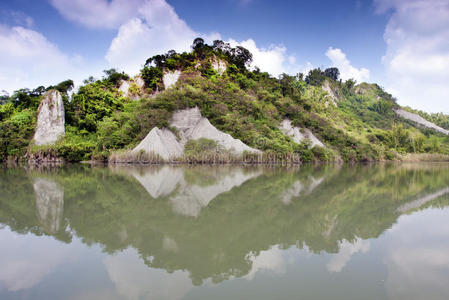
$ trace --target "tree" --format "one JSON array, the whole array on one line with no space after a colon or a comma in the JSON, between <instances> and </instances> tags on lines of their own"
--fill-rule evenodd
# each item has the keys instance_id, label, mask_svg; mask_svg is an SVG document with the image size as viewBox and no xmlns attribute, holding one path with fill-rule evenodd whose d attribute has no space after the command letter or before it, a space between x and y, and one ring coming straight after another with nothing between
<instances>
[{"instance_id":1,"label":"tree","mask_svg":"<svg viewBox=\"0 0 449 300\"><path fill-rule=\"evenodd\" d=\"M325 78L324 72L319 68L315 69L310 70L305 80L307 84L315 86L321 86Z\"/></svg>"},{"instance_id":2,"label":"tree","mask_svg":"<svg viewBox=\"0 0 449 300\"><path fill-rule=\"evenodd\" d=\"M205 40L199 37L197 38L193 41L193 42L192 46L191 46L193 50L198 50L204 47L205 45Z\"/></svg>"},{"instance_id":3,"label":"tree","mask_svg":"<svg viewBox=\"0 0 449 300\"><path fill-rule=\"evenodd\" d=\"M119 73L116 69L112 68L112 69L102 71L104 72L106 76L105 80L106 80L114 86L118 86L122 79L123 80L128 80L129 78L129 76L123 72Z\"/></svg>"},{"instance_id":4,"label":"tree","mask_svg":"<svg viewBox=\"0 0 449 300\"><path fill-rule=\"evenodd\" d=\"M337 81L340 75L338 68L332 67L333 68L328 68L324 71L324 75L336 81Z\"/></svg>"},{"instance_id":5,"label":"tree","mask_svg":"<svg viewBox=\"0 0 449 300\"><path fill-rule=\"evenodd\" d=\"M53 88L64 94L65 94L73 89L74 85L74 84L73 80L69 79L70 80L66 80L62 82L61 82L55 86ZM49 87L47 90L51 89L53 87Z\"/></svg>"}]
</instances>

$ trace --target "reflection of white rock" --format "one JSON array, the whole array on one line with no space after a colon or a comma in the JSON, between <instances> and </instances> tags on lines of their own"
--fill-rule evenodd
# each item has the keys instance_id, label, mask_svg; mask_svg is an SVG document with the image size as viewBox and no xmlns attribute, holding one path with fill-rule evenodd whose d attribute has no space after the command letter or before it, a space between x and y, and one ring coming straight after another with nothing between
<instances>
[{"instance_id":1,"label":"reflection of white rock","mask_svg":"<svg viewBox=\"0 0 449 300\"><path fill-rule=\"evenodd\" d=\"M303 189L304 188L301 182L302 181L296 181L291 188L287 189L284 193L281 200L283 204L288 205L292 202L292 199L298 197Z\"/></svg>"},{"instance_id":2,"label":"reflection of white rock","mask_svg":"<svg viewBox=\"0 0 449 300\"><path fill-rule=\"evenodd\" d=\"M261 251L258 256L250 255L248 257L249 260L252 261L252 266L250 272L244 277L249 280L253 280L255 276L258 272L265 271L270 271L276 274L281 274L285 273L286 269L286 261L283 255L283 251L277 246L275 246L265 251Z\"/></svg>"},{"instance_id":3,"label":"reflection of white rock","mask_svg":"<svg viewBox=\"0 0 449 300\"><path fill-rule=\"evenodd\" d=\"M303 142L309 141L312 148L316 146L322 147L326 147L325 146L309 129L301 129L298 127L293 127L291 123L291 121L286 119L287 120L283 120L281 124L280 129L284 134L291 137L294 142L299 144Z\"/></svg>"},{"instance_id":4,"label":"reflection of white rock","mask_svg":"<svg viewBox=\"0 0 449 300\"><path fill-rule=\"evenodd\" d=\"M181 187L174 196L170 197L170 200L176 213L187 216L198 217L202 208L207 206L211 201L221 194L229 191L239 186L248 180L257 176L260 175L260 172L249 172L245 174L242 168L232 168L230 169L226 169L222 171L219 169L212 170L216 172L210 174L210 178L217 179L214 184L207 186L201 186L194 184L188 184L184 181Z\"/></svg>"},{"instance_id":5,"label":"reflection of white rock","mask_svg":"<svg viewBox=\"0 0 449 300\"><path fill-rule=\"evenodd\" d=\"M118 294L125 299L133 300L144 299L161 299L174 300L183 298L188 291L193 288L191 281L187 272L181 271L176 271L170 274L164 270L156 269L152 269L145 265L139 256L135 249L129 249L115 255L106 257L104 260L105 267L111 280L114 284Z\"/></svg>"},{"instance_id":6,"label":"reflection of white rock","mask_svg":"<svg viewBox=\"0 0 449 300\"><path fill-rule=\"evenodd\" d=\"M168 72L164 73L163 77L163 81L165 89L168 89L174 86L177 82L181 74L181 72L182 71L176 70L172 72Z\"/></svg>"},{"instance_id":7,"label":"reflection of white rock","mask_svg":"<svg viewBox=\"0 0 449 300\"><path fill-rule=\"evenodd\" d=\"M324 178L324 177L317 179L311 176L309 181L308 181L304 184L300 181L299 180L293 183L292 187L286 190L283 195L281 199L282 203L286 205L289 205L292 201L292 199L299 197L301 193L305 188L305 194L309 194L313 192L313 190L317 187L323 182Z\"/></svg>"},{"instance_id":8,"label":"reflection of white rock","mask_svg":"<svg viewBox=\"0 0 449 300\"><path fill-rule=\"evenodd\" d=\"M415 200L407 203L401 206L397 209L398 212L403 213L413 209L416 209L424 205L429 202L434 200L448 193L449 193L449 187L440 190L434 193Z\"/></svg>"},{"instance_id":9,"label":"reflection of white rock","mask_svg":"<svg viewBox=\"0 0 449 300\"><path fill-rule=\"evenodd\" d=\"M386 282L387 293L390 299L406 300L411 299L423 299L432 300L449 299L449 287L448 283L449 267L449 210L431 209L400 217L397 224L388 232L391 237L386 261L388 268L388 276Z\"/></svg>"},{"instance_id":10,"label":"reflection of white rock","mask_svg":"<svg viewBox=\"0 0 449 300\"><path fill-rule=\"evenodd\" d=\"M187 169L169 166L162 166L164 167L156 169L152 167L143 169L127 168L123 169L129 174L136 178L153 198L163 197L168 196L175 212L182 215L187 216L198 217L202 208L207 206L211 201L219 195L239 186L248 180L256 177L260 175L261 171L257 169L246 169L242 167L225 168L227 167L218 168L200 167L199 171L203 174L207 174L208 179L213 179L209 185L190 183L186 180L184 172L190 171Z\"/></svg>"},{"instance_id":11,"label":"reflection of white rock","mask_svg":"<svg viewBox=\"0 0 449 300\"><path fill-rule=\"evenodd\" d=\"M63 215L64 201L64 193L62 189L54 182L39 178L34 181L33 187L35 192L36 198L36 202L37 214L39 221L41 225L47 233L52 234L56 234L59 230Z\"/></svg>"},{"instance_id":12,"label":"reflection of white rock","mask_svg":"<svg viewBox=\"0 0 449 300\"><path fill-rule=\"evenodd\" d=\"M173 166L164 165L163 167L156 169L150 168L139 170L140 169L131 168L127 169L127 173L131 174L135 178L136 178L147 191L151 196L152 198L156 198L160 197L167 196L175 190L178 185L183 181L183 172L182 168L172 167Z\"/></svg>"},{"instance_id":13,"label":"reflection of white rock","mask_svg":"<svg viewBox=\"0 0 449 300\"><path fill-rule=\"evenodd\" d=\"M346 265L350 260L353 255L359 252L366 253L370 248L370 241L364 240L358 238L353 244L345 240L339 244L339 253L332 256L331 260L326 266L329 272L341 272Z\"/></svg>"},{"instance_id":14,"label":"reflection of white rock","mask_svg":"<svg viewBox=\"0 0 449 300\"><path fill-rule=\"evenodd\" d=\"M65 134L65 115L64 106L61 93L55 90L51 90L45 94L40 104L38 111L36 131L33 139L36 145L49 145L54 143Z\"/></svg>"}]
</instances>

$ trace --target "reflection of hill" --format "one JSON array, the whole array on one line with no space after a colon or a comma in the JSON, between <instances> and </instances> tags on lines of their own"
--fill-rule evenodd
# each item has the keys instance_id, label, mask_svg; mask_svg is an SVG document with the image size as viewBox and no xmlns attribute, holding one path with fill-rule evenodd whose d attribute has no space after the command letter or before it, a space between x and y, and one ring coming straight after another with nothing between
<instances>
[{"instance_id":1,"label":"reflection of hill","mask_svg":"<svg viewBox=\"0 0 449 300\"><path fill-rule=\"evenodd\" d=\"M154 198L167 196L173 207L174 212L187 216L198 217L202 208L205 207L220 194L227 192L252 178L256 177L261 174L261 169L223 166L219 168L207 166L197 166L184 169L167 165L162 167L152 168L144 168L128 167L121 170L137 179L150 195Z\"/></svg>"},{"instance_id":2,"label":"reflection of hill","mask_svg":"<svg viewBox=\"0 0 449 300\"><path fill-rule=\"evenodd\" d=\"M170 271L187 270L195 284L209 277L218 282L232 276L244 276L250 274L256 256L276 244L281 248L306 245L310 251L336 253L349 241L363 246L360 239L375 238L392 225L401 213L399 209L408 203L447 188L449 169L444 165L416 165L378 166L317 167L305 166L300 169L225 167L165 167L161 168L112 170L81 166L59 169L52 172L27 174L18 170L5 170L0 178L0 188L7 191L0 196L0 222L19 232L27 231L53 233L36 213L29 203L45 203L34 198L33 187L37 177L62 187L64 196L64 209L50 209L52 219L61 220L57 212L63 212L63 219L86 244L99 243L109 252L135 247L148 266ZM45 188L51 193L45 199L57 199L55 189ZM189 208L178 209L173 199L184 205L183 200ZM342 262L337 262L331 268L337 271L341 268ZM17 184L25 192L16 194ZM61 225L51 230L64 230L65 226ZM355 251L347 245L349 254ZM205 196L200 191L211 191ZM63 203L55 200L48 203Z\"/></svg>"}]
</instances>

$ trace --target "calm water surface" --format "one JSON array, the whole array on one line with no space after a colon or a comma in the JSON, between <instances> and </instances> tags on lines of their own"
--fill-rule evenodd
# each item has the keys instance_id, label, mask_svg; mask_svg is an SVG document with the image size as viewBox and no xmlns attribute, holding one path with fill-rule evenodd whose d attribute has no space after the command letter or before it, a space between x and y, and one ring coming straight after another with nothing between
<instances>
[{"instance_id":1,"label":"calm water surface","mask_svg":"<svg viewBox=\"0 0 449 300\"><path fill-rule=\"evenodd\" d=\"M449 164L403 164L361 166L282 168L227 166L215 167L128 167L102 168L77 165L54 168L29 169L19 168L0 168L0 299L42 299L46 300L113 299L340 299L449 299Z\"/></svg>"}]
</instances>

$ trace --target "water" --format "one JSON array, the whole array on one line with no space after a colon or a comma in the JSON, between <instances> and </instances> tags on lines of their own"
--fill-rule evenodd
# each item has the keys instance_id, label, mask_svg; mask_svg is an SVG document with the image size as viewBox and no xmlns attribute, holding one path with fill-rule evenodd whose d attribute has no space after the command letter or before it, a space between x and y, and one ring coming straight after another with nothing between
<instances>
[{"instance_id":1,"label":"water","mask_svg":"<svg viewBox=\"0 0 449 300\"><path fill-rule=\"evenodd\" d=\"M219 167L187 167L103 168L78 165L57 168L25 169L18 168L0 169L0 299L71 299L377 299L449 299L449 164L403 164L402 165L332 166L292 168L223 166Z\"/></svg>"}]
</instances>

